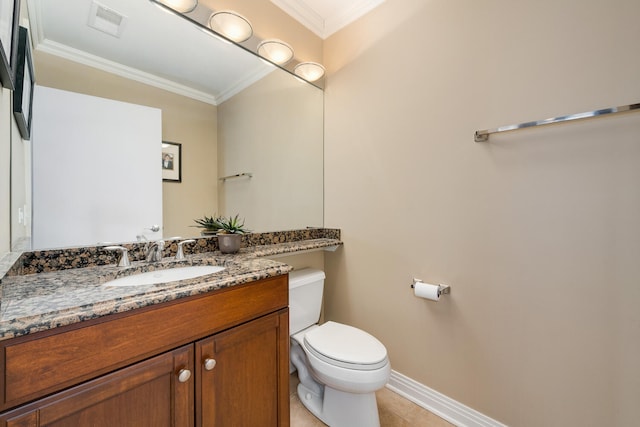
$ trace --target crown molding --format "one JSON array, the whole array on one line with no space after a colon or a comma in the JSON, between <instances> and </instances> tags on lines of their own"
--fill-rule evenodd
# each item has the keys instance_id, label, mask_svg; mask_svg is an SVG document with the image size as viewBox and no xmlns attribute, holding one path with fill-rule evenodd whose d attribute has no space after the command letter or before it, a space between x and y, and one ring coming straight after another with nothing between
<instances>
[{"instance_id":1,"label":"crown molding","mask_svg":"<svg viewBox=\"0 0 640 427\"><path fill-rule=\"evenodd\" d=\"M221 102L217 97L205 92L197 90L134 68L90 54L50 40L45 39L37 43L36 50L51 54L104 71L132 80L165 90L180 95L194 99L213 105L217 105Z\"/></svg>"},{"instance_id":2,"label":"crown molding","mask_svg":"<svg viewBox=\"0 0 640 427\"><path fill-rule=\"evenodd\" d=\"M35 0L27 0L27 6L29 12L33 49L54 55L135 81L139 82L180 95L216 106L224 100L243 89L242 82L238 82L221 96L215 96L208 93L191 88L140 70L81 51L45 38L42 23L41 8ZM254 82L250 81L244 87ZM250 80L255 77L251 75Z\"/></svg>"},{"instance_id":3,"label":"crown molding","mask_svg":"<svg viewBox=\"0 0 640 427\"><path fill-rule=\"evenodd\" d=\"M218 105L229 99L235 95L272 72L277 69L275 66L263 68L259 67L255 72L232 85L219 94L216 98Z\"/></svg>"},{"instance_id":4,"label":"crown molding","mask_svg":"<svg viewBox=\"0 0 640 427\"><path fill-rule=\"evenodd\" d=\"M384 0L358 0L351 2L347 7L328 17L322 17L304 0L270 0L276 5L317 35L323 39L325 39L352 22L364 15L384 2Z\"/></svg>"},{"instance_id":5,"label":"crown molding","mask_svg":"<svg viewBox=\"0 0 640 427\"><path fill-rule=\"evenodd\" d=\"M193 99L216 106L220 104L259 80L277 68L266 68L261 67L253 73L237 81L222 92L217 97L206 92L200 91L164 78L93 55L50 40L38 40L35 49L79 63L113 74Z\"/></svg>"}]
</instances>

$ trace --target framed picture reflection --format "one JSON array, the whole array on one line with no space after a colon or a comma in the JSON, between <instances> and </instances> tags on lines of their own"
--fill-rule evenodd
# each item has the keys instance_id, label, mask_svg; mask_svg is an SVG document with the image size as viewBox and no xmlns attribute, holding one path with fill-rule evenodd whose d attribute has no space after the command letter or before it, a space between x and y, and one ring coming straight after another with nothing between
<instances>
[{"instance_id":1,"label":"framed picture reflection","mask_svg":"<svg viewBox=\"0 0 640 427\"><path fill-rule=\"evenodd\" d=\"M172 142L162 141L162 173L163 181L176 182L181 182L181 171L182 167L181 156L181 144Z\"/></svg>"},{"instance_id":2,"label":"framed picture reflection","mask_svg":"<svg viewBox=\"0 0 640 427\"><path fill-rule=\"evenodd\" d=\"M17 53L18 28L20 0L0 0L0 84L4 87L11 90L15 90L15 73Z\"/></svg>"}]
</instances>

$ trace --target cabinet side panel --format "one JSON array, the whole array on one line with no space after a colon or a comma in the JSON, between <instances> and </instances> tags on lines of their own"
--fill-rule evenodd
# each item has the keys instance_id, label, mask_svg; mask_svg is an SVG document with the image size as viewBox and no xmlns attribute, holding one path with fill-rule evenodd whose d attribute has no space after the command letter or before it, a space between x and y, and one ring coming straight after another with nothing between
<instances>
[{"instance_id":1,"label":"cabinet side panel","mask_svg":"<svg viewBox=\"0 0 640 427\"><path fill-rule=\"evenodd\" d=\"M278 415L278 427L289 427L290 423L290 401L289 378L290 337L289 336L289 308L279 311L278 346L278 378L279 376L278 393L279 406Z\"/></svg>"}]
</instances>

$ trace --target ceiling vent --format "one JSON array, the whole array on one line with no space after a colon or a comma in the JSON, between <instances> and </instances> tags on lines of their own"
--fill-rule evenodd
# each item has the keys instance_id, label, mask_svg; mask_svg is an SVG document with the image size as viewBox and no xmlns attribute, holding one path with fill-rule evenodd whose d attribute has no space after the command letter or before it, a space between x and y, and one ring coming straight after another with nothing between
<instances>
[{"instance_id":1,"label":"ceiling vent","mask_svg":"<svg viewBox=\"0 0 640 427\"><path fill-rule=\"evenodd\" d=\"M124 28L127 17L112 9L99 3L94 1L91 6L88 25L93 28L115 37L120 37Z\"/></svg>"}]
</instances>

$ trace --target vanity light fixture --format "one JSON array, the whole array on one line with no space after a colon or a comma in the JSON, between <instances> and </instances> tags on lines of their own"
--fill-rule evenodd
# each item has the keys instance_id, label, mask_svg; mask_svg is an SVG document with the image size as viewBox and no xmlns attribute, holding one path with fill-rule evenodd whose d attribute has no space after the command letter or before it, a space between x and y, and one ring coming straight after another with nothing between
<instances>
[{"instance_id":1,"label":"vanity light fixture","mask_svg":"<svg viewBox=\"0 0 640 427\"><path fill-rule=\"evenodd\" d=\"M253 34L253 29L249 21L241 15L233 11L219 11L212 14L209 19L209 27L216 32L219 33L237 43L243 42L249 39Z\"/></svg>"},{"instance_id":2,"label":"vanity light fixture","mask_svg":"<svg viewBox=\"0 0 640 427\"><path fill-rule=\"evenodd\" d=\"M325 68L321 64L313 62L301 62L295 66L294 70L294 74L309 82L315 81L319 79L323 76L325 72Z\"/></svg>"},{"instance_id":3,"label":"vanity light fixture","mask_svg":"<svg viewBox=\"0 0 640 427\"><path fill-rule=\"evenodd\" d=\"M198 0L157 0L158 2L163 4L176 11L182 13L187 13L191 12L196 8L198 4Z\"/></svg>"},{"instance_id":4,"label":"vanity light fixture","mask_svg":"<svg viewBox=\"0 0 640 427\"><path fill-rule=\"evenodd\" d=\"M290 45L278 39L268 39L263 41L258 45L257 50L259 55L278 65L283 65L289 62L294 57L294 51Z\"/></svg>"}]
</instances>

